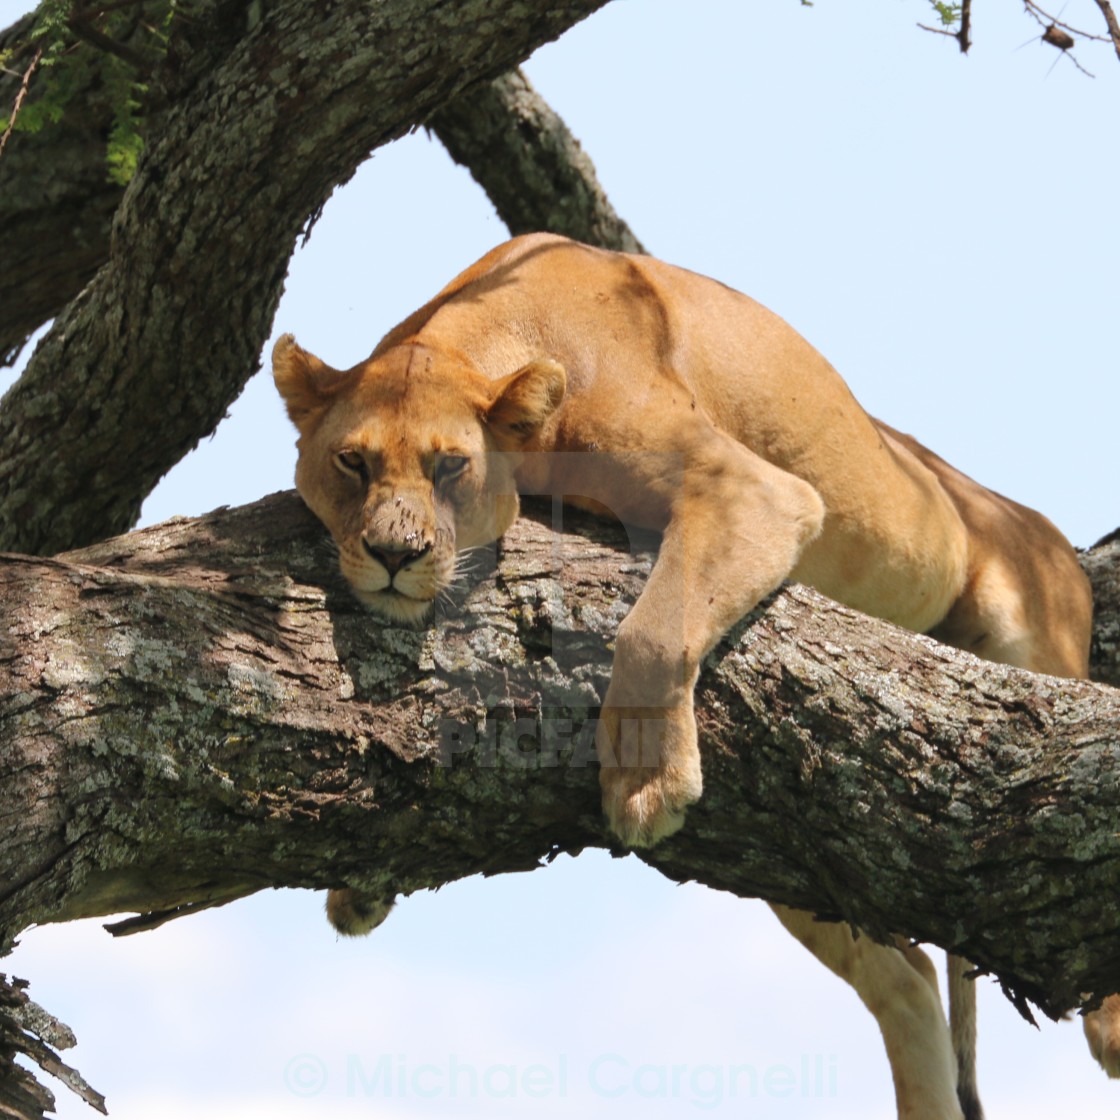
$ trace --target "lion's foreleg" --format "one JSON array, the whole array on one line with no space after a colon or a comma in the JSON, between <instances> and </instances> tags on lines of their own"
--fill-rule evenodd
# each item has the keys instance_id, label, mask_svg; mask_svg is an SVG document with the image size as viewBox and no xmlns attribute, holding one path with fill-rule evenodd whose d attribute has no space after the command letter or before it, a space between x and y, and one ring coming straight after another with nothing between
<instances>
[{"instance_id":1,"label":"lion's foreleg","mask_svg":"<svg viewBox=\"0 0 1120 1120\"><path fill-rule=\"evenodd\" d=\"M627 846L652 845L681 826L685 807L699 799L702 786L692 695L701 660L729 627L788 576L806 543L820 532L824 508L813 487L768 463L709 427L700 450L692 459L682 453L680 469L669 504L670 518L650 580L619 631L611 680L604 702L597 737L604 807L613 830Z\"/></svg>"}]
</instances>

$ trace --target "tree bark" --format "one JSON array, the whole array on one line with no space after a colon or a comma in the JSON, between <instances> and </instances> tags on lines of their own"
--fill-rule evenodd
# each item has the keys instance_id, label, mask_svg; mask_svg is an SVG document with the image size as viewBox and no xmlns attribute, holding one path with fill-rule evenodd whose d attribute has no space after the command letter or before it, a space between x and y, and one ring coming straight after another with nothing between
<instances>
[{"instance_id":1,"label":"tree bark","mask_svg":"<svg viewBox=\"0 0 1120 1120\"><path fill-rule=\"evenodd\" d=\"M13 133L0 161L0 243L4 248L4 266L0 271L0 365L12 365L31 334L56 314L89 281L108 254L110 224L124 189L108 180L104 140L113 117L96 70L91 70L71 102L71 110L57 125L34 133ZM0 113L9 114L21 80L14 70L22 56L16 54L16 61L0 72ZM30 14L0 33L0 52L25 42L34 18ZM38 100L38 84L32 83L29 102Z\"/></svg>"},{"instance_id":2,"label":"tree bark","mask_svg":"<svg viewBox=\"0 0 1120 1120\"><path fill-rule=\"evenodd\" d=\"M106 1114L104 1097L86 1083L81 1075L61 1061L55 1050L73 1047L77 1041L71 1030L30 1000L26 994L27 982L19 979L10 980L0 972L0 1116L8 1120L37 1120L56 1108L54 1096L27 1070L10 1060L16 1053L24 1055L46 1072L57 1078L99 1112Z\"/></svg>"},{"instance_id":3,"label":"tree bark","mask_svg":"<svg viewBox=\"0 0 1120 1120\"><path fill-rule=\"evenodd\" d=\"M425 631L390 628L361 612L338 582L322 531L292 493L239 509L175 522L51 560L9 556L0 570L5 645L0 646L0 764L6 795L0 814L0 929L5 945L30 923L127 910L163 912L229 900L268 886L354 886L388 897L474 874L530 869L562 852L613 844L600 818L592 720L609 673L612 634L643 583L655 541L637 538L628 552L622 530L564 511L567 533L523 517L497 550L496 565ZM1120 691L1097 684L1056 680L982 662L851 612L802 587L784 589L731 634L707 664L697 693L707 791L682 832L642 857L665 874L847 920L876 936L894 931L954 949L1053 1015L1080 1004L1083 993L1120 991L1120 909L1110 904L1120 888ZM1095 558L1114 576L1120 564L1120 545L1112 541Z\"/></svg>"},{"instance_id":4,"label":"tree bark","mask_svg":"<svg viewBox=\"0 0 1120 1120\"><path fill-rule=\"evenodd\" d=\"M281 0L263 7L244 0L217 0L174 24L165 59L152 80L148 148L116 211L108 261L59 316L0 410L0 547L44 554L103 538L132 525L141 502L162 475L215 426L257 367L297 235L372 149L405 133L474 81L496 77L606 1L572 0L540 7L485 0L391 0L374 6L351 0L325 7L302 0ZM66 447L66 455L44 454L48 447ZM158 436L149 426L159 416Z\"/></svg>"},{"instance_id":5,"label":"tree bark","mask_svg":"<svg viewBox=\"0 0 1120 1120\"><path fill-rule=\"evenodd\" d=\"M1094 680L1120 687L1120 562L1120 528L1103 538L1081 555L1081 562L1091 581L1094 601L1094 619L1092 645L1090 658L1091 674Z\"/></svg>"}]
</instances>

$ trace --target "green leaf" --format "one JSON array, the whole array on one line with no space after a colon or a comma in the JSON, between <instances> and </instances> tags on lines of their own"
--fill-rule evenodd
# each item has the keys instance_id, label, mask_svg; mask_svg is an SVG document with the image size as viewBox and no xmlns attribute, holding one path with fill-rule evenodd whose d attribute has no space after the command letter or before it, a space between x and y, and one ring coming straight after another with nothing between
<instances>
[{"instance_id":1,"label":"green leaf","mask_svg":"<svg viewBox=\"0 0 1120 1120\"><path fill-rule=\"evenodd\" d=\"M943 26L947 28L955 27L959 22L962 10L961 4L940 2L940 0L930 0L931 5Z\"/></svg>"}]
</instances>

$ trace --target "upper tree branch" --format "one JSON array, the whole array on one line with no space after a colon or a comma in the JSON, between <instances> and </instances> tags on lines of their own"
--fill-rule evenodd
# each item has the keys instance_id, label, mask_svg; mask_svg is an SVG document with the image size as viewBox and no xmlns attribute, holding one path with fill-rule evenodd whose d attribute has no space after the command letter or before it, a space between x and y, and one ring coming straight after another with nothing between
<instances>
[{"instance_id":1,"label":"upper tree branch","mask_svg":"<svg viewBox=\"0 0 1120 1120\"><path fill-rule=\"evenodd\" d=\"M333 581L322 531L291 494L253 506L166 525L49 561L12 556L0 570L4 644L0 649L0 849L5 852L0 929L8 940L30 922L235 897L268 886L361 886L383 894L406 893L467 875L531 868L560 851L611 843L601 819L589 719L606 682L616 621L640 589L649 559L614 550L618 531L591 521L580 536L564 536L524 518L502 544L498 566L432 629L411 632L373 623ZM855 614L806 590L788 589L736 630L707 665L697 693L707 791L682 832L644 857L667 875L840 917L878 935L892 930L954 948L1055 1013L1078 1004L1082 993L1120 990L1120 911L1101 903L1120 889L1120 692L1100 685L1055 680L981 662ZM1120 546L1113 542L1096 557L1116 576Z\"/></svg>"},{"instance_id":2,"label":"upper tree branch","mask_svg":"<svg viewBox=\"0 0 1120 1120\"><path fill-rule=\"evenodd\" d=\"M257 365L298 231L373 148L403 134L470 83L499 74L606 1L566 0L535 9L494 0L393 0L374 6L351 0L325 7L302 0L279 0L266 6L227 0L176 24L152 100L167 107L151 125L148 147L115 215L109 260L58 319L0 410L0 544L26 552L47 552L101 538L130 526L144 496L164 473L216 425ZM161 417L159 438L128 417ZM44 445L67 445L67 456L43 455Z\"/></svg>"},{"instance_id":3,"label":"upper tree branch","mask_svg":"<svg viewBox=\"0 0 1120 1120\"><path fill-rule=\"evenodd\" d=\"M455 161L465 166L486 192L498 214L513 235L541 230L560 233L592 245L628 252L646 251L611 205L589 159L560 117L551 109L520 70L477 85L439 110L428 123Z\"/></svg>"}]
</instances>

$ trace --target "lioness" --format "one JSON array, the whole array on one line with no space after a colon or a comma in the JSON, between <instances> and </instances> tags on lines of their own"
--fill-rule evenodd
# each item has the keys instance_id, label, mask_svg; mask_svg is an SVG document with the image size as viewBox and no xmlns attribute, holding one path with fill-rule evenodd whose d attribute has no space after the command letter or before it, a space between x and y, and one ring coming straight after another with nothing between
<instances>
[{"instance_id":1,"label":"lioness","mask_svg":"<svg viewBox=\"0 0 1120 1120\"><path fill-rule=\"evenodd\" d=\"M786 578L807 583L841 602L991 659L1058 676L1086 675L1091 607L1088 583L1069 544L1048 520L974 483L913 440L866 415L832 367L788 325L749 298L708 279L648 258L596 250L552 235L530 235L497 247L386 336L368 359L348 371L333 370L284 335L274 347L274 378L299 433L298 490L337 543L342 571L358 598L391 621L420 622L453 578L457 551L495 540L517 517L517 489L549 493L664 533L648 584L621 627L597 734L603 802L611 827L625 845L652 845L681 826L686 807L702 794L692 694L701 660L729 627ZM960 1081L931 963L918 948L887 948L779 906L779 919L827 965L853 984L878 1021L890 1056L900 1117L937 1119L980 1115L970 1072ZM367 932L387 908L338 890L327 904L332 921L344 933ZM967 1028L959 1039L961 1065L969 1067Z\"/></svg>"}]
</instances>

